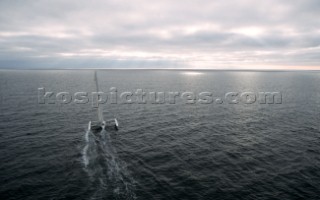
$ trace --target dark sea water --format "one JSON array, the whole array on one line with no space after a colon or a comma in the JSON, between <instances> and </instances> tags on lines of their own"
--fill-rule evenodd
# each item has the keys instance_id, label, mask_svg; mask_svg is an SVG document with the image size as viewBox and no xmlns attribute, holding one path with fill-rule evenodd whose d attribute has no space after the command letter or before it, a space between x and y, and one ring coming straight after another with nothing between
<instances>
[{"instance_id":1,"label":"dark sea water","mask_svg":"<svg viewBox=\"0 0 320 200\"><path fill-rule=\"evenodd\" d=\"M38 103L38 87L53 92L96 92L93 70L47 70L19 71L1 70L0 75L1 92L0 115L0 200L17 199L29 200L88 199L139 199L143 200L162 199L242 199L246 200L279 199L320 199L320 72L272 72L202 71L130 70L101 70L97 72L100 91L109 92L110 87L116 87L118 94L125 91L134 92L138 89L157 92L212 92L214 97L223 99L223 103L201 104L187 104L180 99L174 104L153 104L149 102L145 104L112 104L107 102L101 108L105 120L119 119L119 128L117 132L109 123L103 132L95 134L88 130L88 122L97 120L97 110L91 103L83 104ZM224 95L229 92L282 92L282 104L242 103L230 104L225 101Z\"/></svg>"}]
</instances>

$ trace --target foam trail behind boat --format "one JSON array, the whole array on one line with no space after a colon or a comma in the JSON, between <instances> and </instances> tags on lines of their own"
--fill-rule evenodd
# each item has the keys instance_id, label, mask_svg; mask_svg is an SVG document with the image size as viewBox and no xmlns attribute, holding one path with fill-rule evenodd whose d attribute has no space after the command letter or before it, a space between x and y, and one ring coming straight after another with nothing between
<instances>
[{"instance_id":1,"label":"foam trail behind boat","mask_svg":"<svg viewBox=\"0 0 320 200\"><path fill-rule=\"evenodd\" d=\"M83 149L82 155L83 161L85 168L86 169L89 163L88 153L89 143L89 135L91 127L91 120L88 125L88 128L85 134L85 140L86 144L84 148Z\"/></svg>"},{"instance_id":2,"label":"foam trail behind boat","mask_svg":"<svg viewBox=\"0 0 320 200\"><path fill-rule=\"evenodd\" d=\"M94 191L92 195L92 199L125 199L132 200L137 198L134 192L135 182L129 172L126 168L126 163L122 162L118 157L116 149L112 146L112 139L110 135L106 130L102 129L102 131L97 134L92 133L90 130L90 121L89 126L87 131L84 136L86 144L83 150L83 159L84 169L88 175L90 187L94 188Z\"/></svg>"}]
</instances>

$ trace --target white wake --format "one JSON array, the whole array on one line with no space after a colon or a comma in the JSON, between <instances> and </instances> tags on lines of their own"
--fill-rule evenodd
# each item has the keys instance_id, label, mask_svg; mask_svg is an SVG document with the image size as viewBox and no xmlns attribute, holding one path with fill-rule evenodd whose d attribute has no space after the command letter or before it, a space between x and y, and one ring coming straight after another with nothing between
<instances>
[{"instance_id":1,"label":"white wake","mask_svg":"<svg viewBox=\"0 0 320 200\"><path fill-rule=\"evenodd\" d=\"M112 145L110 133L109 133L103 128L101 132L93 133L90 129L90 122L88 129L84 135L84 140L85 144L83 148L82 153L83 163L84 169L88 175L91 186L96 189L93 195L92 194L92 199L104 199L108 198L113 199L137 199L134 193L135 183L133 179L130 175L126 168L126 164L118 158L116 150Z\"/></svg>"}]
</instances>

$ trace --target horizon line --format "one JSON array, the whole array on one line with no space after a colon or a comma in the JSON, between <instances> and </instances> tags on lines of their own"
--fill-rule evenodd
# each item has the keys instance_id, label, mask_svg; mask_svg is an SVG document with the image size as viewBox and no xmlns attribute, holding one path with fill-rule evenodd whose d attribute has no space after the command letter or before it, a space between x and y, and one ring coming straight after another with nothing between
<instances>
[{"instance_id":1,"label":"horizon line","mask_svg":"<svg viewBox=\"0 0 320 200\"><path fill-rule=\"evenodd\" d=\"M247 69L221 69L211 68L213 69L207 68L0 68L0 70L17 71L22 70L20 71L37 70L161 70L184 71L271 71L269 72L276 71L297 71L295 72L304 71L320 71L320 67L319 69L305 69L301 68L289 69Z\"/></svg>"}]
</instances>

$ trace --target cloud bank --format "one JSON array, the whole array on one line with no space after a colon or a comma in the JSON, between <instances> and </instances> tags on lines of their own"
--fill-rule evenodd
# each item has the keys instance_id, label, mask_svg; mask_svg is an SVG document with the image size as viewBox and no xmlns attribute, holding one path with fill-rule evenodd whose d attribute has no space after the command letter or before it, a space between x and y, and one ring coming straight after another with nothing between
<instances>
[{"instance_id":1,"label":"cloud bank","mask_svg":"<svg viewBox=\"0 0 320 200\"><path fill-rule=\"evenodd\" d=\"M189 0L179 1L154 1L140 0L132 1L114 0L102 1L68 0L17 1L3 0L0 3L0 68L150 68L182 68L215 69L320 69L320 5L317 0L270 0L266 1L240 0L206 1L202 0L194 1Z\"/></svg>"}]
</instances>

